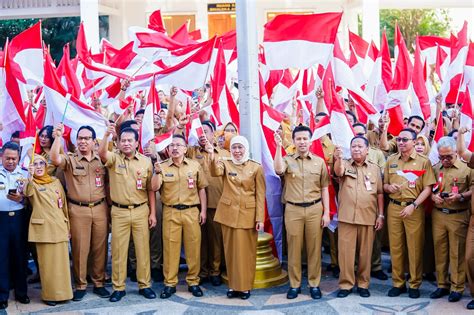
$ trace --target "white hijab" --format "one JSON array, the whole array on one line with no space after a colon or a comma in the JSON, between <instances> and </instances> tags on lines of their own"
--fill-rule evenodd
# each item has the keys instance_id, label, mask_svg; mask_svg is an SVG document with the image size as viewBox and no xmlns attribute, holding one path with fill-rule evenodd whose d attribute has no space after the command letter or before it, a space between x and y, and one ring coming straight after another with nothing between
<instances>
[{"instance_id":1,"label":"white hijab","mask_svg":"<svg viewBox=\"0 0 474 315\"><path fill-rule=\"evenodd\" d=\"M249 160L249 144L246 138L242 136L238 135L239 136L235 136L231 139L230 148L232 148L232 145L236 144L240 144L244 146L245 150L243 157L240 161L238 161L234 158L232 154L231 153L231 158L234 164L239 165L243 164Z\"/></svg>"}]
</instances>

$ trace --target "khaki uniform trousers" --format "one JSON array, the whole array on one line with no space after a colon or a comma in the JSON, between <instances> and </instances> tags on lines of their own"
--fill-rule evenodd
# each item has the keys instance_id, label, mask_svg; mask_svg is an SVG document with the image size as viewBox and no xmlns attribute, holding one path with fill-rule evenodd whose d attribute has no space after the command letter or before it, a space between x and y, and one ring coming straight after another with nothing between
<instances>
[{"instance_id":1,"label":"khaki uniform trousers","mask_svg":"<svg viewBox=\"0 0 474 315\"><path fill-rule=\"evenodd\" d=\"M223 254L222 252L223 244L221 228L220 224L214 221L216 209L208 208L207 211L207 216L206 223L201 226L201 266L200 277L216 276L220 276L220 267Z\"/></svg>"},{"instance_id":2,"label":"khaki uniform trousers","mask_svg":"<svg viewBox=\"0 0 474 315\"><path fill-rule=\"evenodd\" d=\"M371 257L371 271L373 272L382 270L381 252L382 244L382 231L375 231L374 229L374 238Z\"/></svg>"},{"instance_id":3,"label":"khaki uniform trousers","mask_svg":"<svg viewBox=\"0 0 474 315\"><path fill-rule=\"evenodd\" d=\"M69 210L70 228L72 249L73 272L76 290L85 290L87 286L88 265L90 268L89 274L95 287L103 287L105 279L106 253L107 248L108 226L108 208L105 201L94 207L81 206L69 203Z\"/></svg>"},{"instance_id":4,"label":"khaki uniform trousers","mask_svg":"<svg viewBox=\"0 0 474 315\"><path fill-rule=\"evenodd\" d=\"M302 270L302 261L301 257L303 248L303 244L305 241L308 264L308 282L311 287L319 287L321 276L321 252L322 232L321 221L323 210L321 202L306 208L293 205L287 203L285 213L285 222L288 246L288 272L290 280L290 287L297 288L301 286Z\"/></svg>"},{"instance_id":5,"label":"khaki uniform trousers","mask_svg":"<svg viewBox=\"0 0 474 315\"><path fill-rule=\"evenodd\" d=\"M188 267L188 271L186 277L186 281L189 286L199 285L200 257L201 235L201 229L199 223L199 211L197 207L181 210L166 206L163 207L163 238L164 260L163 268L164 274L164 285L174 287L178 284L178 277L180 256L182 243L184 243L185 256Z\"/></svg>"},{"instance_id":6,"label":"khaki uniform trousers","mask_svg":"<svg viewBox=\"0 0 474 315\"><path fill-rule=\"evenodd\" d=\"M435 258L434 245L432 225L432 214L425 214L425 226L424 230L425 230L424 234L425 236L423 250L423 274L431 273L435 273ZM438 210L433 208L433 212Z\"/></svg>"},{"instance_id":7,"label":"khaki uniform trousers","mask_svg":"<svg viewBox=\"0 0 474 315\"><path fill-rule=\"evenodd\" d=\"M135 251L137 259L137 280L139 289L147 288L151 286L149 239L149 226L148 222L149 212L149 206L145 204L133 209L126 209L113 206L111 211L112 225L112 276L113 290L118 291L125 290L125 282L127 274L127 264L128 248L130 241L131 234L135 244Z\"/></svg>"},{"instance_id":8,"label":"khaki uniform trousers","mask_svg":"<svg viewBox=\"0 0 474 315\"><path fill-rule=\"evenodd\" d=\"M405 286L405 270L406 252L408 256L410 279L410 288L417 289L421 286L422 280L423 258L424 232L424 225L425 215L423 207L417 208L408 218L401 218L400 213L405 207L390 203L388 207L388 226L390 249L392 264L392 279L394 287L401 287Z\"/></svg>"},{"instance_id":9,"label":"khaki uniform trousers","mask_svg":"<svg viewBox=\"0 0 474 315\"><path fill-rule=\"evenodd\" d=\"M339 265L338 260L338 232L337 228L333 233L332 231L328 229L328 233L330 245L330 261L331 266L337 266Z\"/></svg>"},{"instance_id":10,"label":"khaki uniform trousers","mask_svg":"<svg viewBox=\"0 0 474 315\"><path fill-rule=\"evenodd\" d=\"M468 228L469 216L469 211L465 211L460 213L446 214L433 208L432 217L432 224L436 266L438 288L450 289L451 291L464 293L464 288L466 275L465 264L466 237ZM449 269L451 272L451 281L448 274Z\"/></svg>"},{"instance_id":11,"label":"khaki uniform trousers","mask_svg":"<svg viewBox=\"0 0 474 315\"><path fill-rule=\"evenodd\" d=\"M368 289L370 282L370 280L372 249L374 241L374 226L354 224L339 222L338 225L338 243L339 249L338 256L340 264L340 268L339 285L341 289L350 290L353 288L356 283L354 268L356 255L358 256L357 286L360 288Z\"/></svg>"},{"instance_id":12,"label":"khaki uniform trousers","mask_svg":"<svg viewBox=\"0 0 474 315\"><path fill-rule=\"evenodd\" d=\"M465 253L466 263L466 271L469 284L470 294L474 299L474 214L471 214L469 221L469 225L466 240L466 249Z\"/></svg>"},{"instance_id":13,"label":"khaki uniform trousers","mask_svg":"<svg viewBox=\"0 0 474 315\"><path fill-rule=\"evenodd\" d=\"M150 230L150 251L151 269L161 269L163 261L162 231L162 204L160 200L160 196L157 191L156 198L156 207L155 205L157 223L155 227ZM130 243L128 255L129 262L131 269L136 270L137 266L135 251L135 247L132 239Z\"/></svg>"}]
</instances>

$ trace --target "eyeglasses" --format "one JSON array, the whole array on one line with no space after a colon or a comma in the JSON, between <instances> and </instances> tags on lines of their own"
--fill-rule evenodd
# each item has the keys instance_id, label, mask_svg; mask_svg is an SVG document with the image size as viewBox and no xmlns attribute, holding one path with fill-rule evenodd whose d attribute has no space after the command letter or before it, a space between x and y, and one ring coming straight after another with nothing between
<instances>
[{"instance_id":1,"label":"eyeglasses","mask_svg":"<svg viewBox=\"0 0 474 315\"><path fill-rule=\"evenodd\" d=\"M364 137L365 135L365 133L356 133L356 136L360 136Z\"/></svg>"},{"instance_id":2,"label":"eyeglasses","mask_svg":"<svg viewBox=\"0 0 474 315\"><path fill-rule=\"evenodd\" d=\"M34 167L43 167L47 164L43 161L38 161L40 162L35 162L33 163Z\"/></svg>"},{"instance_id":3,"label":"eyeglasses","mask_svg":"<svg viewBox=\"0 0 474 315\"><path fill-rule=\"evenodd\" d=\"M396 140L396 142L400 142L407 143L409 141L415 140L414 139L403 137L404 138L400 137L397 137Z\"/></svg>"},{"instance_id":4,"label":"eyeglasses","mask_svg":"<svg viewBox=\"0 0 474 315\"><path fill-rule=\"evenodd\" d=\"M454 157L451 155L440 155L438 156L440 160L446 160L451 161Z\"/></svg>"},{"instance_id":5,"label":"eyeglasses","mask_svg":"<svg viewBox=\"0 0 474 315\"><path fill-rule=\"evenodd\" d=\"M49 139L48 135L39 135L39 138L42 139Z\"/></svg>"},{"instance_id":6,"label":"eyeglasses","mask_svg":"<svg viewBox=\"0 0 474 315\"><path fill-rule=\"evenodd\" d=\"M92 138L91 136L88 136L84 137L77 137L77 140L80 141L88 141L92 139Z\"/></svg>"},{"instance_id":7,"label":"eyeglasses","mask_svg":"<svg viewBox=\"0 0 474 315\"><path fill-rule=\"evenodd\" d=\"M186 145L180 144L170 144L169 147L172 148L186 147Z\"/></svg>"}]
</instances>

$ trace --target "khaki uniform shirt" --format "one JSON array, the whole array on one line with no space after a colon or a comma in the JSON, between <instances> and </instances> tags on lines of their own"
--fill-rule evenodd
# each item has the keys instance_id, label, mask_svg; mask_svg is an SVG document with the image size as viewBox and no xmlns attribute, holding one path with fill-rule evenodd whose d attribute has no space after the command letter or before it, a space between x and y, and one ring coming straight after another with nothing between
<instances>
[{"instance_id":1,"label":"khaki uniform shirt","mask_svg":"<svg viewBox=\"0 0 474 315\"><path fill-rule=\"evenodd\" d=\"M413 152L410 156L407 162L404 162L401 157L401 153L394 154L389 157L386 164L384 174L384 184L397 184L402 185L401 189L397 192L389 195L389 198L402 202L410 202L415 200L426 186L430 186L436 183L434 172L429 160L426 156L416 153L413 149ZM415 180L415 187L411 188L406 178L402 177L396 173L400 170L426 170L424 174Z\"/></svg>"},{"instance_id":2,"label":"khaki uniform shirt","mask_svg":"<svg viewBox=\"0 0 474 315\"><path fill-rule=\"evenodd\" d=\"M59 167L64 171L67 191L67 196L74 201L86 203L96 202L106 197L105 183L106 179L106 171L105 167L96 153L93 153L92 158L89 162L79 151L75 153L69 153L66 155L62 155L63 159ZM96 177L100 182L100 186L96 185Z\"/></svg>"},{"instance_id":3,"label":"khaki uniform shirt","mask_svg":"<svg viewBox=\"0 0 474 315\"><path fill-rule=\"evenodd\" d=\"M31 242L46 243L56 243L68 241L69 230L68 209L63 188L59 180L55 178L53 182L48 184L40 185L33 182L28 183L26 188L25 195L29 200L32 206L32 213L29 226L28 240ZM60 209L59 199L61 198L62 206Z\"/></svg>"},{"instance_id":4,"label":"khaki uniform shirt","mask_svg":"<svg viewBox=\"0 0 474 315\"><path fill-rule=\"evenodd\" d=\"M441 182L441 192L451 193L455 182L458 189L459 193L461 193L469 191L474 183L474 171L468 168L467 164L463 162L458 158L455 162L452 167L448 168L444 168L441 163L435 164L434 169L436 179L438 179L441 172L443 173L443 178ZM439 205L435 204L434 206L437 208L444 208L454 210L468 209L470 205L469 199L462 202L458 201L449 204L445 202Z\"/></svg>"},{"instance_id":5,"label":"khaki uniform shirt","mask_svg":"<svg viewBox=\"0 0 474 315\"><path fill-rule=\"evenodd\" d=\"M198 162L185 158L180 166L175 165L171 159L161 162L160 165L162 172L157 174L160 187L160 191L161 199L164 205L178 205L178 204L191 206L192 205L200 205L200 200L198 191L207 187L208 183L202 168Z\"/></svg>"},{"instance_id":6,"label":"khaki uniform shirt","mask_svg":"<svg viewBox=\"0 0 474 315\"><path fill-rule=\"evenodd\" d=\"M284 175L284 180L285 184L284 191L284 200L296 203L311 202L321 198L321 189L329 186L329 177L325 161L321 158L310 153L304 158L300 157L297 153L292 155L288 155L283 158L284 166L284 172L279 175Z\"/></svg>"},{"instance_id":7,"label":"khaki uniform shirt","mask_svg":"<svg viewBox=\"0 0 474 315\"><path fill-rule=\"evenodd\" d=\"M222 176L224 180L223 194L218 204L215 216L214 221L233 228L251 229L255 227L256 222L263 222L264 218L265 196L265 180L262 166L257 162L250 160L240 165L235 164L228 158L217 158L212 161L211 168L211 172L212 176Z\"/></svg>"},{"instance_id":8,"label":"khaki uniform shirt","mask_svg":"<svg viewBox=\"0 0 474 315\"><path fill-rule=\"evenodd\" d=\"M151 190L151 181L153 169L151 161L149 158L137 152L132 158L128 158L124 154L115 152L107 152L107 160L105 165L109 170L110 194L113 202L123 205L130 205L148 202L148 191ZM142 185L141 189L138 189L137 180L140 179Z\"/></svg>"},{"instance_id":9,"label":"khaki uniform shirt","mask_svg":"<svg viewBox=\"0 0 474 315\"><path fill-rule=\"evenodd\" d=\"M197 147L189 147L187 153L187 157L198 162L202 168L204 176L208 182L208 186L206 187L207 203L207 207L211 209L216 209L223 190L223 177L215 177L211 176L210 172L210 168L211 160L209 154L199 146ZM228 151L220 149L215 146L214 152L217 157L221 157L222 156L227 157L230 155Z\"/></svg>"},{"instance_id":10,"label":"khaki uniform shirt","mask_svg":"<svg viewBox=\"0 0 474 315\"><path fill-rule=\"evenodd\" d=\"M338 221L354 224L365 225L374 225L377 217L378 209L378 205L377 201L378 195L383 193L383 186L380 168L367 158L362 166L357 166L353 160L342 160L345 169L344 174L340 177L338 198L339 202Z\"/></svg>"},{"instance_id":11,"label":"khaki uniform shirt","mask_svg":"<svg viewBox=\"0 0 474 315\"><path fill-rule=\"evenodd\" d=\"M369 147L368 150L368 157L367 155L368 160L377 165L381 170L383 172L385 165L386 162L385 157L383 153L380 149Z\"/></svg>"},{"instance_id":12,"label":"khaki uniform shirt","mask_svg":"<svg viewBox=\"0 0 474 315\"><path fill-rule=\"evenodd\" d=\"M367 134L367 138L371 147L379 148L380 146L380 135L378 131L379 130L368 130Z\"/></svg>"},{"instance_id":13,"label":"khaki uniform shirt","mask_svg":"<svg viewBox=\"0 0 474 315\"><path fill-rule=\"evenodd\" d=\"M335 150L335 146L329 137L330 136L324 135L321 139L321 141L325 158L328 165L332 169L334 163L333 159L333 155Z\"/></svg>"}]
</instances>

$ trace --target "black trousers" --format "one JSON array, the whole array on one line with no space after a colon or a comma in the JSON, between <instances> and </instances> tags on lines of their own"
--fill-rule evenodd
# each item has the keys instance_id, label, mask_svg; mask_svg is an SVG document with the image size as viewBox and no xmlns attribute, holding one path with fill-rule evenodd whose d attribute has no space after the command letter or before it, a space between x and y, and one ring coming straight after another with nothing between
<instances>
[{"instance_id":1,"label":"black trousers","mask_svg":"<svg viewBox=\"0 0 474 315\"><path fill-rule=\"evenodd\" d=\"M0 301L8 301L10 288L14 288L16 297L22 297L27 295L27 260L26 256L27 238L27 215L25 210L8 212L6 211L0 211ZM11 285L10 281L13 281L13 285Z\"/></svg>"}]
</instances>

